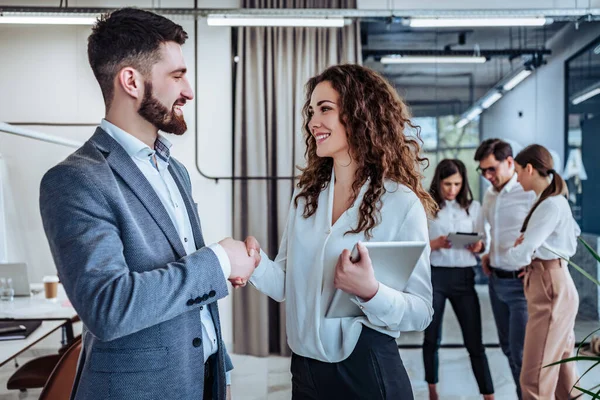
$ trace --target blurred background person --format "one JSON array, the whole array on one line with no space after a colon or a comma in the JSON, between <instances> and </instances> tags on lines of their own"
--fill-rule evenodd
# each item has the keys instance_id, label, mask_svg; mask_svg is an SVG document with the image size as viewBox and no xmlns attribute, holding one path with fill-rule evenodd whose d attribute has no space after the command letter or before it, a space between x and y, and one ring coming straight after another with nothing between
<instances>
[{"instance_id":1,"label":"blurred background person","mask_svg":"<svg viewBox=\"0 0 600 400\"><path fill-rule=\"evenodd\" d=\"M438 381L438 355L442 334L442 325L446 300L450 301L462 331L465 346L469 354L473 371L481 394L488 400L494 399L494 388L482 338L482 325L479 299L475 289L475 273L473 268L478 262L473 252L479 252L484 248L481 241L466 248L453 247L448 238L449 233L463 232L471 233L476 231L476 225L481 206L479 202L474 201L467 177L466 167L460 160L443 159L436 168L429 192L440 208L429 224L429 235L430 239L434 314L432 322L425 331L423 346L423 359L430 400L438 400L436 385Z\"/></svg>"},{"instance_id":2,"label":"blurred background person","mask_svg":"<svg viewBox=\"0 0 600 400\"><path fill-rule=\"evenodd\" d=\"M479 162L478 172L492 184L485 193L481 211L476 230L490 235L485 240L488 248L486 253L482 258L482 269L489 278L489 293L500 345L509 362L519 398L521 398L519 379L521 369L525 331L527 320L527 307L521 275L523 268L522 264L515 264L507 255L508 250L512 248L520 233L520 229L533 203L535 195L531 192L525 192L518 182L515 172L512 148L507 142L499 139L488 139L481 143L476 151L474 159Z\"/></svg>"},{"instance_id":3,"label":"blurred background person","mask_svg":"<svg viewBox=\"0 0 600 400\"><path fill-rule=\"evenodd\" d=\"M549 367L544 366L572 356L575 342L574 327L579 304L579 297L565 260L574 255L577 247L577 237L581 231L574 219L566 197L568 193L566 183L555 170L551 154L545 147L534 144L523 149L515 158L515 166L519 182L525 191L537 194L537 200L522 225L522 235L514 247L508 250L507 255L512 264L526 265L524 285L529 317L526 329L523 363L520 377L523 399L568 399L580 394L578 390L571 390L579 378L574 361Z\"/></svg>"}]
</instances>

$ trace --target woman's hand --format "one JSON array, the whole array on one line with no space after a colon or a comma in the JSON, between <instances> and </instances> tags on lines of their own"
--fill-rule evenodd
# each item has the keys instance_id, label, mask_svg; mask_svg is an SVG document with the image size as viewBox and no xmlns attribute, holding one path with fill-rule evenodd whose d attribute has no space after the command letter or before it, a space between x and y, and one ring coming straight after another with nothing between
<instances>
[{"instance_id":1,"label":"woman's hand","mask_svg":"<svg viewBox=\"0 0 600 400\"><path fill-rule=\"evenodd\" d=\"M448 240L446 235L442 235L437 238L430 241L431 250L438 250L443 248L448 249L452 247L452 243Z\"/></svg>"},{"instance_id":2,"label":"woman's hand","mask_svg":"<svg viewBox=\"0 0 600 400\"><path fill-rule=\"evenodd\" d=\"M367 301L373 298L379 289L379 283L375 277L373 268L367 248L359 241L358 248L360 256L360 260L354 264L350 259L350 250L344 249L340 256L337 263L334 278L334 287L350 294L357 296L363 300Z\"/></svg>"},{"instance_id":3,"label":"woman's hand","mask_svg":"<svg viewBox=\"0 0 600 400\"><path fill-rule=\"evenodd\" d=\"M484 245L482 240L467 246L466 247L469 251L475 254L481 253L484 249Z\"/></svg>"},{"instance_id":4,"label":"woman's hand","mask_svg":"<svg viewBox=\"0 0 600 400\"><path fill-rule=\"evenodd\" d=\"M516 240L514 244L514 247L516 247L521 244L524 240L524 234L521 234Z\"/></svg>"}]
</instances>

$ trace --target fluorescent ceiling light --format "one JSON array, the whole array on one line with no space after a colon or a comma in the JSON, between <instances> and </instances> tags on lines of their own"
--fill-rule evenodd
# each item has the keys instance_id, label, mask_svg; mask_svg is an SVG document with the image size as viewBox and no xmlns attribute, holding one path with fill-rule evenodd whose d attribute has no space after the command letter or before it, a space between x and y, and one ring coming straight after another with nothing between
<instances>
[{"instance_id":1,"label":"fluorescent ceiling light","mask_svg":"<svg viewBox=\"0 0 600 400\"><path fill-rule=\"evenodd\" d=\"M478 56L409 56L393 55L391 56L387 56L381 57L381 63L386 64L397 64L420 63L475 63L479 64L487 61L486 57Z\"/></svg>"},{"instance_id":2,"label":"fluorescent ceiling light","mask_svg":"<svg viewBox=\"0 0 600 400\"><path fill-rule=\"evenodd\" d=\"M466 118L462 118L456 123L456 127L458 128L462 128L467 125L470 121Z\"/></svg>"},{"instance_id":3,"label":"fluorescent ceiling light","mask_svg":"<svg viewBox=\"0 0 600 400\"><path fill-rule=\"evenodd\" d=\"M483 110L481 107L477 107L475 108L467 114L465 118L466 118L471 121L481 114Z\"/></svg>"},{"instance_id":4,"label":"fluorescent ceiling light","mask_svg":"<svg viewBox=\"0 0 600 400\"><path fill-rule=\"evenodd\" d=\"M573 98L572 102L573 106L581 103L599 94L600 94L600 87L595 87L597 88L592 89L577 96Z\"/></svg>"},{"instance_id":5,"label":"fluorescent ceiling light","mask_svg":"<svg viewBox=\"0 0 600 400\"><path fill-rule=\"evenodd\" d=\"M234 16L210 14L207 18L207 22L209 26L271 26L294 27L342 27L351 21L339 17L326 18L308 17L279 17L257 16Z\"/></svg>"},{"instance_id":6,"label":"fluorescent ceiling light","mask_svg":"<svg viewBox=\"0 0 600 400\"><path fill-rule=\"evenodd\" d=\"M36 25L40 24L53 25L92 25L97 21L96 17L72 16L43 16L17 15L5 15L0 17L0 24L27 24Z\"/></svg>"},{"instance_id":7,"label":"fluorescent ceiling light","mask_svg":"<svg viewBox=\"0 0 600 400\"><path fill-rule=\"evenodd\" d=\"M481 106L483 109L487 109L490 107L502 97L502 94L499 92L495 92L481 102Z\"/></svg>"},{"instance_id":8,"label":"fluorescent ceiling light","mask_svg":"<svg viewBox=\"0 0 600 400\"><path fill-rule=\"evenodd\" d=\"M409 26L414 27L482 27L515 26L542 26L553 22L552 19L548 19L544 17L529 17L525 18L521 17L509 18L506 17L502 18L411 18L408 23Z\"/></svg>"},{"instance_id":9,"label":"fluorescent ceiling light","mask_svg":"<svg viewBox=\"0 0 600 400\"><path fill-rule=\"evenodd\" d=\"M530 75L531 75L532 71L527 69L524 69L517 74L506 83L502 86L504 91L508 91L512 89Z\"/></svg>"}]
</instances>

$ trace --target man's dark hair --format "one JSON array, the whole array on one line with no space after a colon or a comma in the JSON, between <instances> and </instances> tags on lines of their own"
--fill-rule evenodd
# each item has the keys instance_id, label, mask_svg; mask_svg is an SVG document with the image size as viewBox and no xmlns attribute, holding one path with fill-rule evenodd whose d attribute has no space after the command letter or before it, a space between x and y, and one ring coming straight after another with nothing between
<instances>
[{"instance_id":1,"label":"man's dark hair","mask_svg":"<svg viewBox=\"0 0 600 400\"><path fill-rule=\"evenodd\" d=\"M474 158L475 161L480 161L486 158L492 153L497 161L504 161L509 157L513 157L513 153L512 148L510 144L500 139L495 138L491 139L488 139L482 142L476 151Z\"/></svg>"},{"instance_id":2,"label":"man's dark hair","mask_svg":"<svg viewBox=\"0 0 600 400\"><path fill-rule=\"evenodd\" d=\"M188 36L181 26L166 18L150 12L133 8L123 8L102 16L93 27L92 32L88 39L88 59L94 74L99 83L107 110L112 102L114 92L113 83L115 77L122 68L127 67L135 68L145 77L149 76L153 65L160 60L159 46L163 43L171 41L183 45Z\"/></svg>"}]
</instances>

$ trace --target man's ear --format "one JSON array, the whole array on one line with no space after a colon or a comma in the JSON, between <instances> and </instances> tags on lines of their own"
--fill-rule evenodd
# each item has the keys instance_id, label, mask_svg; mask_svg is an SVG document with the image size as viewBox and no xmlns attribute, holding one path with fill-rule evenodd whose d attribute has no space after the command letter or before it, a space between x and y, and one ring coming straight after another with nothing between
<instances>
[{"instance_id":1,"label":"man's ear","mask_svg":"<svg viewBox=\"0 0 600 400\"><path fill-rule=\"evenodd\" d=\"M125 93L136 99L142 99L144 90L143 79L140 73L135 69L131 67L125 67L120 70L117 76L117 83Z\"/></svg>"},{"instance_id":2,"label":"man's ear","mask_svg":"<svg viewBox=\"0 0 600 400\"><path fill-rule=\"evenodd\" d=\"M513 167L514 167L514 160L512 156L508 156L506 159L508 167L509 167L509 169Z\"/></svg>"}]
</instances>

